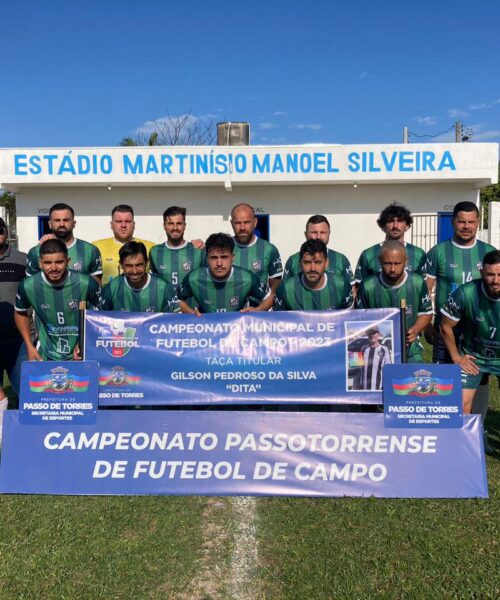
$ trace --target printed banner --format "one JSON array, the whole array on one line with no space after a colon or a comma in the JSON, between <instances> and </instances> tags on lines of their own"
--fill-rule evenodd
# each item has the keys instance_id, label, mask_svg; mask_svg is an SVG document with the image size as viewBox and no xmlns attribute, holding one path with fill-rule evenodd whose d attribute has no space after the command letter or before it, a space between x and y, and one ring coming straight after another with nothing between
<instances>
[{"instance_id":1,"label":"printed banner","mask_svg":"<svg viewBox=\"0 0 500 600\"><path fill-rule=\"evenodd\" d=\"M231 404L302 403L325 403L382 404L382 367L388 362L401 362L399 309L371 309L371 310L229 313L208 314L203 316L86 311L85 358L100 363L99 405L172 405L222 403ZM375 328L380 332L376 339L368 337L367 330Z\"/></svg>"},{"instance_id":2,"label":"printed banner","mask_svg":"<svg viewBox=\"0 0 500 600\"><path fill-rule=\"evenodd\" d=\"M463 427L461 372L457 365L409 364L401 365L389 365L384 368L384 406L385 422L387 427L423 427L438 428Z\"/></svg>"},{"instance_id":3,"label":"printed banner","mask_svg":"<svg viewBox=\"0 0 500 600\"><path fill-rule=\"evenodd\" d=\"M4 419L4 436L0 469L0 491L4 493L73 494L266 495L301 496L356 496L432 498L488 497L480 415L466 416L463 429L385 429L383 414L287 412L159 411L99 411L96 426L47 424L36 427L20 426L17 411L6 411Z\"/></svg>"},{"instance_id":4,"label":"printed banner","mask_svg":"<svg viewBox=\"0 0 500 600\"><path fill-rule=\"evenodd\" d=\"M98 380L99 364L94 361L79 362L75 361L52 361L48 362L22 362L19 413L20 423L32 425L41 424L48 421L55 422L85 424L92 424L96 422L98 398Z\"/></svg>"}]
</instances>

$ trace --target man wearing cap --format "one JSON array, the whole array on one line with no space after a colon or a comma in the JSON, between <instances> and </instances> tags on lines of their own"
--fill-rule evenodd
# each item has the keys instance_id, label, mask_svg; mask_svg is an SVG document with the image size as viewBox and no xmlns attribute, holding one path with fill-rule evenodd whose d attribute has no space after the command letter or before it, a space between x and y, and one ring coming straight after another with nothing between
<instances>
[{"instance_id":1,"label":"man wearing cap","mask_svg":"<svg viewBox=\"0 0 500 600\"><path fill-rule=\"evenodd\" d=\"M375 326L367 330L368 341L368 345L362 349L363 359L362 389L367 390L382 390L382 370L385 365L392 363L390 351L387 347L381 344L381 334L379 328Z\"/></svg>"},{"instance_id":2,"label":"man wearing cap","mask_svg":"<svg viewBox=\"0 0 500 600\"><path fill-rule=\"evenodd\" d=\"M17 289L19 284L25 277L26 254L17 250L8 244L8 231L5 221L0 217L0 329L1 333L0 340L0 415L7 407L7 398L2 387L4 372L8 375L15 393L19 396L20 372L20 365L15 365L22 345L22 338L14 323L14 306ZM0 417L0 441L2 420Z\"/></svg>"}]
</instances>

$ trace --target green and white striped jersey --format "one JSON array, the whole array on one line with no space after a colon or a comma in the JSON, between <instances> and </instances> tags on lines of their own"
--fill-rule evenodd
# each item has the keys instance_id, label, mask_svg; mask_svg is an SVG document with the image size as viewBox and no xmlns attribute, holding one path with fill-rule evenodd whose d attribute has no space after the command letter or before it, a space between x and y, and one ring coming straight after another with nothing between
<instances>
[{"instance_id":1,"label":"green and white striped jersey","mask_svg":"<svg viewBox=\"0 0 500 600\"><path fill-rule=\"evenodd\" d=\"M355 272L355 280L358 284L365 279L381 271L381 266L379 260L380 253L383 243L379 243L364 250L361 254L358 261ZM405 245L408 261L407 259L406 271L422 274L426 258L424 250L409 243L405 243Z\"/></svg>"},{"instance_id":2,"label":"green and white striped jersey","mask_svg":"<svg viewBox=\"0 0 500 600\"><path fill-rule=\"evenodd\" d=\"M179 289L179 300L186 301L193 297L196 305L201 313L226 312L234 312L239 311L247 305L250 297L255 298L260 304L270 293L267 283L262 282L256 275L245 269L233 266L230 275L223 281L219 281L212 278L208 266L192 272L185 277Z\"/></svg>"},{"instance_id":3,"label":"green and white striped jersey","mask_svg":"<svg viewBox=\"0 0 500 600\"><path fill-rule=\"evenodd\" d=\"M98 275L102 274L102 264L101 255L99 249L91 243L75 238L73 242L68 248L69 266L68 268L74 271L89 275ZM37 245L29 250L27 259L26 274L31 276L40 271L39 263L40 253L40 245Z\"/></svg>"},{"instance_id":4,"label":"green and white striped jersey","mask_svg":"<svg viewBox=\"0 0 500 600\"><path fill-rule=\"evenodd\" d=\"M159 276L165 281L169 282L176 288L182 281L187 274L199 268L205 264L205 257L203 251L195 248L191 242L185 241L183 245L178 247L170 247L167 242L155 246L151 249L149 257L150 268L151 272Z\"/></svg>"},{"instance_id":5,"label":"green and white striped jersey","mask_svg":"<svg viewBox=\"0 0 500 600\"><path fill-rule=\"evenodd\" d=\"M426 256L425 273L428 278L436 280L436 289L435 304L437 316L441 315L440 310L445 304L450 293L454 292L460 285L481 278L482 260L487 253L496 248L477 239L473 246L462 246L450 239L433 247Z\"/></svg>"},{"instance_id":6,"label":"green and white striped jersey","mask_svg":"<svg viewBox=\"0 0 500 600\"><path fill-rule=\"evenodd\" d=\"M235 253L234 265L248 270L258 276L263 283L267 284L269 278L281 277L283 269L279 252L275 246L262 238L256 237L254 241L247 245L241 245L233 238L235 242L234 255Z\"/></svg>"},{"instance_id":7,"label":"green and white striped jersey","mask_svg":"<svg viewBox=\"0 0 500 600\"><path fill-rule=\"evenodd\" d=\"M156 275L148 274L146 283L142 288L138 289L132 288L129 284L125 275L121 275L115 278L102 289L101 300L101 310L133 312L148 312L152 313L171 312L179 312L179 306L176 292L171 284L163 280Z\"/></svg>"},{"instance_id":8,"label":"green and white striped jersey","mask_svg":"<svg viewBox=\"0 0 500 600\"><path fill-rule=\"evenodd\" d=\"M500 375L500 299L492 299L487 294L482 279L478 279L460 286L448 297L445 306L441 308L441 314L455 321L460 323L460 346L463 352L475 356L477 365L488 367L488 372Z\"/></svg>"},{"instance_id":9,"label":"green and white striped jersey","mask_svg":"<svg viewBox=\"0 0 500 600\"><path fill-rule=\"evenodd\" d=\"M278 311L291 310L329 310L346 309L351 307L353 303L352 287L348 281L342 277L329 272L325 273L325 282L321 289L312 289L307 286L301 273L285 280L278 286L274 302L274 310Z\"/></svg>"},{"instance_id":10,"label":"green and white striped jersey","mask_svg":"<svg viewBox=\"0 0 500 600\"><path fill-rule=\"evenodd\" d=\"M423 277L415 273L405 272L404 280L396 286L390 286L384 280L381 273L370 277L362 282L359 287L356 302L358 308L399 308L403 299L406 301L406 322L408 329L414 325L419 315L432 314L432 307L429 293ZM408 348L408 362L421 362L423 348L417 339Z\"/></svg>"},{"instance_id":11,"label":"green and white striped jersey","mask_svg":"<svg viewBox=\"0 0 500 600\"><path fill-rule=\"evenodd\" d=\"M350 285L354 285L355 281L350 262L345 255L332 249L328 249L328 272L346 279ZM288 258L284 270L284 279L290 278L301 273L300 256L300 252L297 252Z\"/></svg>"},{"instance_id":12,"label":"green and white striped jersey","mask_svg":"<svg viewBox=\"0 0 500 600\"><path fill-rule=\"evenodd\" d=\"M15 304L15 310L26 313L32 306L36 315L35 324L39 339L37 349L44 360L72 360L74 348L78 340L79 322L79 301L86 301L88 306L92 308L100 308L100 289L98 284L92 277L68 270L66 279L60 285L52 285L46 278L43 272L36 273L31 277L24 279L19 286Z\"/></svg>"}]
</instances>

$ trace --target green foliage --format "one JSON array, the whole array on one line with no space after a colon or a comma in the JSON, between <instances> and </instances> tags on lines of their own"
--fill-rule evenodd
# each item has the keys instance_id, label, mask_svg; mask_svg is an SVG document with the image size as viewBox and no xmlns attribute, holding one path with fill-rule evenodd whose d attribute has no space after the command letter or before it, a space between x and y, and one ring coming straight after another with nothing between
<instances>
[{"instance_id":1,"label":"green foliage","mask_svg":"<svg viewBox=\"0 0 500 600\"><path fill-rule=\"evenodd\" d=\"M484 210L485 218L485 226L488 227L488 204L491 202L500 202L500 162L499 164L499 173L498 175L499 183L488 186L480 190L480 200L481 206Z\"/></svg>"}]
</instances>

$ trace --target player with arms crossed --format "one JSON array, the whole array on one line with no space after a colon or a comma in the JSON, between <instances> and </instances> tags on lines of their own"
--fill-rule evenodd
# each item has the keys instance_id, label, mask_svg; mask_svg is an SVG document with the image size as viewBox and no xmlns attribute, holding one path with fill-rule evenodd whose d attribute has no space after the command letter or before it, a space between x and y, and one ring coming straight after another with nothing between
<instances>
[{"instance_id":1,"label":"player with arms crossed","mask_svg":"<svg viewBox=\"0 0 500 600\"><path fill-rule=\"evenodd\" d=\"M74 271L93 276L99 281L102 275L102 264L100 251L96 246L85 241L75 238L73 232L76 225L73 208L66 204L62 203L57 203L52 206L49 211L49 219L48 223L52 233L42 237L42 242L48 239L60 239L66 246L68 251L69 263L68 268ZM40 243L29 250L27 259L26 274L31 276L40 271Z\"/></svg>"},{"instance_id":2,"label":"player with arms crossed","mask_svg":"<svg viewBox=\"0 0 500 600\"><path fill-rule=\"evenodd\" d=\"M271 307L273 298L268 286L255 275L246 269L233 265L234 257L234 240L225 233L211 234L205 244L208 267L204 267L192 272L185 277L179 289L180 308L183 313L194 314L199 316L203 313L224 312L233 312L266 311ZM248 307L249 297L255 298L259 303L257 307ZM195 304L195 308L191 307L187 301L193 297Z\"/></svg>"},{"instance_id":3,"label":"player with arms crossed","mask_svg":"<svg viewBox=\"0 0 500 600\"><path fill-rule=\"evenodd\" d=\"M406 271L405 267L408 259L405 246L401 242L392 240L383 244L379 258L382 271L364 280L359 286L357 298L357 308L400 308L402 299L406 300L406 317L407 329L406 333L407 355L407 363L418 363L423 362L423 348L419 341L419 335L431 321L432 315L432 307L429 294L423 277L415 273Z\"/></svg>"},{"instance_id":4,"label":"player with arms crossed","mask_svg":"<svg viewBox=\"0 0 500 600\"><path fill-rule=\"evenodd\" d=\"M300 260L299 273L292 277L284 280L278 287L274 301L274 310L331 310L352 308L353 302L353 296L350 282L341 275L329 271L328 250L324 242L319 239L311 239L302 245L300 251Z\"/></svg>"},{"instance_id":5,"label":"player with arms crossed","mask_svg":"<svg viewBox=\"0 0 500 600\"><path fill-rule=\"evenodd\" d=\"M321 240L326 246L329 243L331 230L329 221L324 215L313 215L308 219L304 233L307 241L312 240ZM346 279L350 285L354 285L354 278L351 265L349 261L345 255L332 249L328 248L328 266L327 268L328 272L333 273ZM284 279L295 276L301 272L301 257L299 251L288 258L284 270Z\"/></svg>"},{"instance_id":6,"label":"player with arms crossed","mask_svg":"<svg viewBox=\"0 0 500 600\"><path fill-rule=\"evenodd\" d=\"M486 254L482 262L481 278L461 285L451 294L441 311L441 332L452 362L459 365L462 371L463 405L464 414L471 412L474 397L484 373L496 375L500 383L500 250L495 250ZM458 325L462 331L458 346L453 331Z\"/></svg>"},{"instance_id":7,"label":"player with arms crossed","mask_svg":"<svg viewBox=\"0 0 500 600\"><path fill-rule=\"evenodd\" d=\"M121 247L119 253L120 263L123 274L116 277L102 289L101 310L135 312L179 312L178 300L173 286L156 275L147 273L147 250L142 242L130 241Z\"/></svg>"},{"instance_id":8,"label":"player with arms crossed","mask_svg":"<svg viewBox=\"0 0 500 600\"><path fill-rule=\"evenodd\" d=\"M167 241L152 248L149 255L151 272L158 275L164 280L169 282L176 288L187 274L201 267L204 262L204 256L203 251L184 239L184 235L186 227L186 208L173 206L166 209L163 214L164 229L167 236Z\"/></svg>"},{"instance_id":9,"label":"player with arms crossed","mask_svg":"<svg viewBox=\"0 0 500 600\"><path fill-rule=\"evenodd\" d=\"M392 240L401 242L405 247L408 260L405 268L407 271L422 274L423 268L425 264L425 252L420 248L404 241L405 234L410 228L413 222L412 214L406 207L393 203L382 210L377 221L378 226L385 234L385 242ZM359 258L355 273L355 279L358 284L368 277L380 272L381 268L379 258L382 246L384 242L382 242L366 249L362 252Z\"/></svg>"},{"instance_id":10,"label":"player with arms crossed","mask_svg":"<svg viewBox=\"0 0 500 600\"><path fill-rule=\"evenodd\" d=\"M79 303L84 300L92 307L100 307L100 292L98 283L91 277L68 269L69 258L66 245L60 239L51 239L42 243L40 250L40 272L22 281L19 286L15 306L15 319L16 325L26 345L29 360L70 360L77 357L78 352L77 345L79 329ZM29 311L32 306L36 317L35 324L39 340L36 347L32 344L29 321Z\"/></svg>"}]
</instances>

